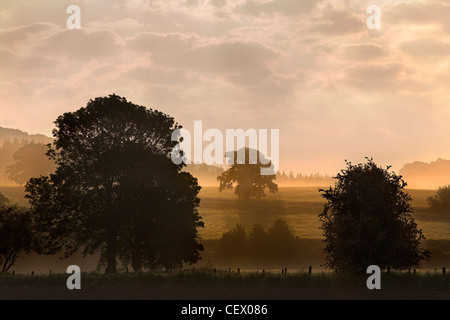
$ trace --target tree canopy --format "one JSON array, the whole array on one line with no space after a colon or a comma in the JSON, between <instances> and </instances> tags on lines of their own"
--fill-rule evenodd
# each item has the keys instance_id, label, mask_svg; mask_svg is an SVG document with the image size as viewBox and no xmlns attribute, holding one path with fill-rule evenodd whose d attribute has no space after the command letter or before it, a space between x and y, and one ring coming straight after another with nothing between
<instances>
[{"instance_id":1,"label":"tree canopy","mask_svg":"<svg viewBox=\"0 0 450 320\"><path fill-rule=\"evenodd\" d=\"M256 150L248 148L243 149L245 150L231 151L227 152L226 155L228 163L232 163L227 170L217 177L220 191L234 189L240 200L260 199L266 196L265 192L266 188L272 193L276 193L278 190L278 185L272 181L276 179L276 174L270 175L261 175L261 168L270 168L271 165L262 153ZM241 154L245 155L245 159L240 159Z\"/></svg>"},{"instance_id":2,"label":"tree canopy","mask_svg":"<svg viewBox=\"0 0 450 320\"><path fill-rule=\"evenodd\" d=\"M21 253L30 253L33 247L33 239L32 222L28 211L24 208L20 208L14 205L9 205L9 200L4 195L0 193L0 268L0 272L7 272L13 265Z\"/></svg>"},{"instance_id":3,"label":"tree canopy","mask_svg":"<svg viewBox=\"0 0 450 320\"><path fill-rule=\"evenodd\" d=\"M199 204L198 193L200 189L195 178L181 171L183 164L177 165L170 160L170 152L180 142L171 140L172 132L181 127L169 116L159 111L136 105L114 94L107 97L97 98L88 102L87 106L74 112L68 112L57 118L53 132L54 142L47 154L57 165L56 172L48 176L30 179L26 188L39 233L46 234L45 253L55 253L63 249L67 256L82 248L85 255L100 252L108 273L117 272L116 259L126 265L131 264L136 271L144 267L172 267L197 260L202 247L198 242L197 228L204 226L196 208Z\"/></svg>"},{"instance_id":4,"label":"tree canopy","mask_svg":"<svg viewBox=\"0 0 450 320\"><path fill-rule=\"evenodd\" d=\"M449 211L450 209L450 185L445 185L447 186L439 187L438 189L435 196L433 197L429 197L428 196L427 201L431 209L436 210L445 211Z\"/></svg>"},{"instance_id":5,"label":"tree canopy","mask_svg":"<svg viewBox=\"0 0 450 320\"><path fill-rule=\"evenodd\" d=\"M322 212L319 216L322 223L326 254L327 266L333 269L348 272L364 272L369 265L377 265L381 268L391 267L401 269L419 265L422 260L427 260L430 256L430 252L422 248L421 240L425 239L422 230L418 228L412 216L411 196L404 189L406 184L401 177L389 171L390 167L386 169L377 166L372 159L367 159L367 163L354 165L347 161L347 168L337 174L335 188L331 187L327 190L321 189L322 195L327 201Z\"/></svg>"},{"instance_id":6,"label":"tree canopy","mask_svg":"<svg viewBox=\"0 0 450 320\"><path fill-rule=\"evenodd\" d=\"M296 238L285 220L280 219L276 219L271 226L267 230L260 224L253 225L249 233L247 234L245 227L239 224L227 232L224 232L219 240L218 248L216 253L219 260L229 265L237 265L256 264L264 266L292 264L295 260L295 251L298 244Z\"/></svg>"},{"instance_id":7,"label":"tree canopy","mask_svg":"<svg viewBox=\"0 0 450 320\"><path fill-rule=\"evenodd\" d=\"M47 175L55 170L55 163L49 159L46 155L48 149L47 145L40 143L30 143L24 145L13 154L14 162L7 167L8 178L20 184L26 183L30 178L42 175Z\"/></svg>"}]
</instances>

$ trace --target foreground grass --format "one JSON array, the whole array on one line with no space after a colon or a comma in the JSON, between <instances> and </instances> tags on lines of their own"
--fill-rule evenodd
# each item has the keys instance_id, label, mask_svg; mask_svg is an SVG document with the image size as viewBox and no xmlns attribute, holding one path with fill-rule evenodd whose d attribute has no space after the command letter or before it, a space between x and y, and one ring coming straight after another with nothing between
<instances>
[{"instance_id":1,"label":"foreground grass","mask_svg":"<svg viewBox=\"0 0 450 320\"><path fill-rule=\"evenodd\" d=\"M95 274L82 274L81 281L83 289L94 288L131 288L135 287L142 288L156 286L191 287L255 287L302 288L352 290L367 290L366 281L369 275L358 275L327 273L289 273L285 275L270 273L242 273L223 271L205 271L195 270L169 273L159 272L132 273L111 275ZM401 273L382 274L381 281L383 290L436 290L450 292L450 275L429 272L417 274ZM0 274L0 288L65 288L68 274L37 275L33 276L27 275Z\"/></svg>"}]
</instances>

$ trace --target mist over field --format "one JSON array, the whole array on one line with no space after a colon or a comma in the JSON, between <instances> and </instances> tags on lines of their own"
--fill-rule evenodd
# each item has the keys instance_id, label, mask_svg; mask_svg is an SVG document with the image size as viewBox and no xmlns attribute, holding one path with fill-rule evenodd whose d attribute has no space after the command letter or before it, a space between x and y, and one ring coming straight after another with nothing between
<instances>
[{"instance_id":1,"label":"mist over field","mask_svg":"<svg viewBox=\"0 0 450 320\"><path fill-rule=\"evenodd\" d=\"M200 229L200 235L205 248L201 255L202 259L195 265L190 267L214 267L223 269L238 268L252 270L256 269L277 270L282 266L287 266L291 269L306 271L311 264L315 271L326 271L322 266L324 262L322 236L318 215L321 211L325 202L318 192L319 187L281 187L278 193L274 195L269 195L264 199L243 206L232 192L219 192L217 187L202 187L200 194L201 202L199 210L205 224L205 228ZM295 250L281 261L277 258L266 258L263 263L239 257L230 257L220 251L220 240L223 234L241 224L249 235L253 227L258 224L268 230L276 219L285 220L296 240L291 244ZM433 255L431 260L423 265L424 269L438 269L445 265L450 264L450 214L441 212L435 212L429 209L426 199L435 194L435 190L417 190L411 189L407 191L412 195L416 221L428 239L425 242L426 247L433 249ZM61 257L32 255L20 257L14 268L15 272L29 274L32 270L38 273L63 272L68 264L78 264L84 271L95 271L97 266L98 254L84 259L79 253L66 259ZM23 188L19 186L0 186L0 191L15 203L26 206L28 202L23 197ZM230 245L237 247L243 245L237 242Z\"/></svg>"}]
</instances>

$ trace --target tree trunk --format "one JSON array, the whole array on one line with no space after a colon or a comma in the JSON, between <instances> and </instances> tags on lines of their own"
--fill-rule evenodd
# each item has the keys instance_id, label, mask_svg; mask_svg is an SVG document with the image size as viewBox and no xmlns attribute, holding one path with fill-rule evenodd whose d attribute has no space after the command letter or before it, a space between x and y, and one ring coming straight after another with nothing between
<instances>
[{"instance_id":1,"label":"tree trunk","mask_svg":"<svg viewBox=\"0 0 450 320\"><path fill-rule=\"evenodd\" d=\"M17 257L18 250L15 250L12 257L10 258L10 262L9 264L4 271L6 272L10 271L9 270L14 264Z\"/></svg>"},{"instance_id":2,"label":"tree trunk","mask_svg":"<svg viewBox=\"0 0 450 320\"><path fill-rule=\"evenodd\" d=\"M139 253L135 255L132 260L132 265L134 272L138 272L142 271L142 261L141 256Z\"/></svg>"},{"instance_id":3,"label":"tree trunk","mask_svg":"<svg viewBox=\"0 0 450 320\"><path fill-rule=\"evenodd\" d=\"M108 233L107 248L106 252L107 258L107 262L106 273L110 274L115 273L117 273L116 263L117 245L117 239L116 232L115 232L111 230Z\"/></svg>"},{"instance_id":4,"label":"tree trunk","mask_svg":"<svg viewBox=\"0 0 450 320\"><path fill-rule=\"evenodd\" d=\"M142 271L142 261L143 255L142 246L139 240L140 239L134 239L134 241L132 241L131 260L131 264L133 268L134 272L138 272Z\"/></svg>"}]
</instances>

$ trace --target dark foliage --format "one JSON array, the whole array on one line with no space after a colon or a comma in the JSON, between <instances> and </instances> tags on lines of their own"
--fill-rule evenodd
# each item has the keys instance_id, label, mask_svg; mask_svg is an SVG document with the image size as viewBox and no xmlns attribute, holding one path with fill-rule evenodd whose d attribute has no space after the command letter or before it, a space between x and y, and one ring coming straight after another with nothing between
<instances>
[{"instance_id":1,"label":"dark foliage","mask_svg":"<svg viewBox=\"0 0 450 320\"><path fill-rule=\"evenodd\" d=\"M181 172L182 166L174 164L170 158L171 151L180 142L171 140L172 132L180 127L173 118L161 112L136 105L116 95L90 100L86 107L74 112L65 113L56 120L56 128L53 132L55 141L48 155L57 165L56 173L46 177L33 178L27 183L26 188L38 229L44 242L42 246L44 253L55 253L63 249L68 256L83 247L85 255L100 252L108 273L115 273L117 257L126 265L130 263L136 272L145 267L152 268L163 266L169 268L196 261L202 248L198 241L197 228L204 226L196 208L200 202L197 196L200 189L195 178L188 173Z\"/></svg>"},{"instance_id":2,"label":"dark foliage","mask_svg":"<svg viewBox=\"0 0 450 320\"><path fill-rule=\"evenodd\" d=\"M450 211L450 185L445 185L447 186L440 187L437 191L435 196L433 197L428 197L427 201L430 207L430 209L442 211Z\"/></svg>"},{"instance_id":3,"label":"dark foliage","mask_svg":"<svg viewBox=\"0 0 450 320\"><path fill-rule=\"evenodd\" d=\"M56 167L53 161L52 161L45 155L48 150L48 145L37 143L29 143L17 150L13 155L14 162L7 167L8 178L20 184L26 183L30 178L42 175L47 175L54 171Z\"/></svg>"},{"instance_id":4,"label":"dark foliage","mask_svg":"<svg viewBox=\"0 0 450 320\"><path fill-rule=\"evenodd\" d=\"M262 225L258 224L254 225L248 234L243 226L238 224L231 230L223 234L220 240L216 255L219 262L226 263L230 265L238 265L239 263L243 265L254 264L261 266L268 265L285 265L293 262L295 257L296 245L296 238L285 221L281 219L276 219L270 228L266 231Z\"/></svg>"},{"instance_id":5,"label":"dark foliage","mask_svg":"<svg viewBox=\"0 0 450 320\"><path fill-rule=\"evenodd\" d=\"M261 168L271 168L271 164L263 164L268 162L262 153L256 150L248 148L244 148L237 151L227 152L228 163L232 163L229 168L216 178L220 182L219 191L234 189L240 200L260 199L266 196L265 192L266 188L272 193L276 193L278 190L278 185L272 181L276 179L276 174L270 175L261 175ZM245 159L241 159L244 155Z\"/></svg>"},{"instance_id":6,"label":"dark foliage","mask_svg":"<svg viewBox=\"0 0 450 320\"><path fill-rule=\"evenodd\" d=\"M33 247L33 239L32 222L29 213L26 209L8 205L8 200L4 195L0 193L0 268L0 272L7 272L13 265L21 253L30 253Z\"/></svg>"},{"instance_id":7,"label":"dark foliage","mask_svg":"<svg viewBox=\"0 0 450 320\"><path fill-rule=\"evenodd\" d=\"M347 162L347 168L342 170L336 177L336 186L327 190L320 190L327 201L320 216L325 242L326 265L330 268L340 271L349 272L365 272L369 265L377 265L381 268L391 267L397 269L403 269L419 265L422 260L428 260L430 253L422 248L421 241L425 238L412 217L411 196L404 191L406 184L401 177L382 168L377 166L372 159L367 159L367 163L355 165Z\"/></svg>"}]
</instances>

